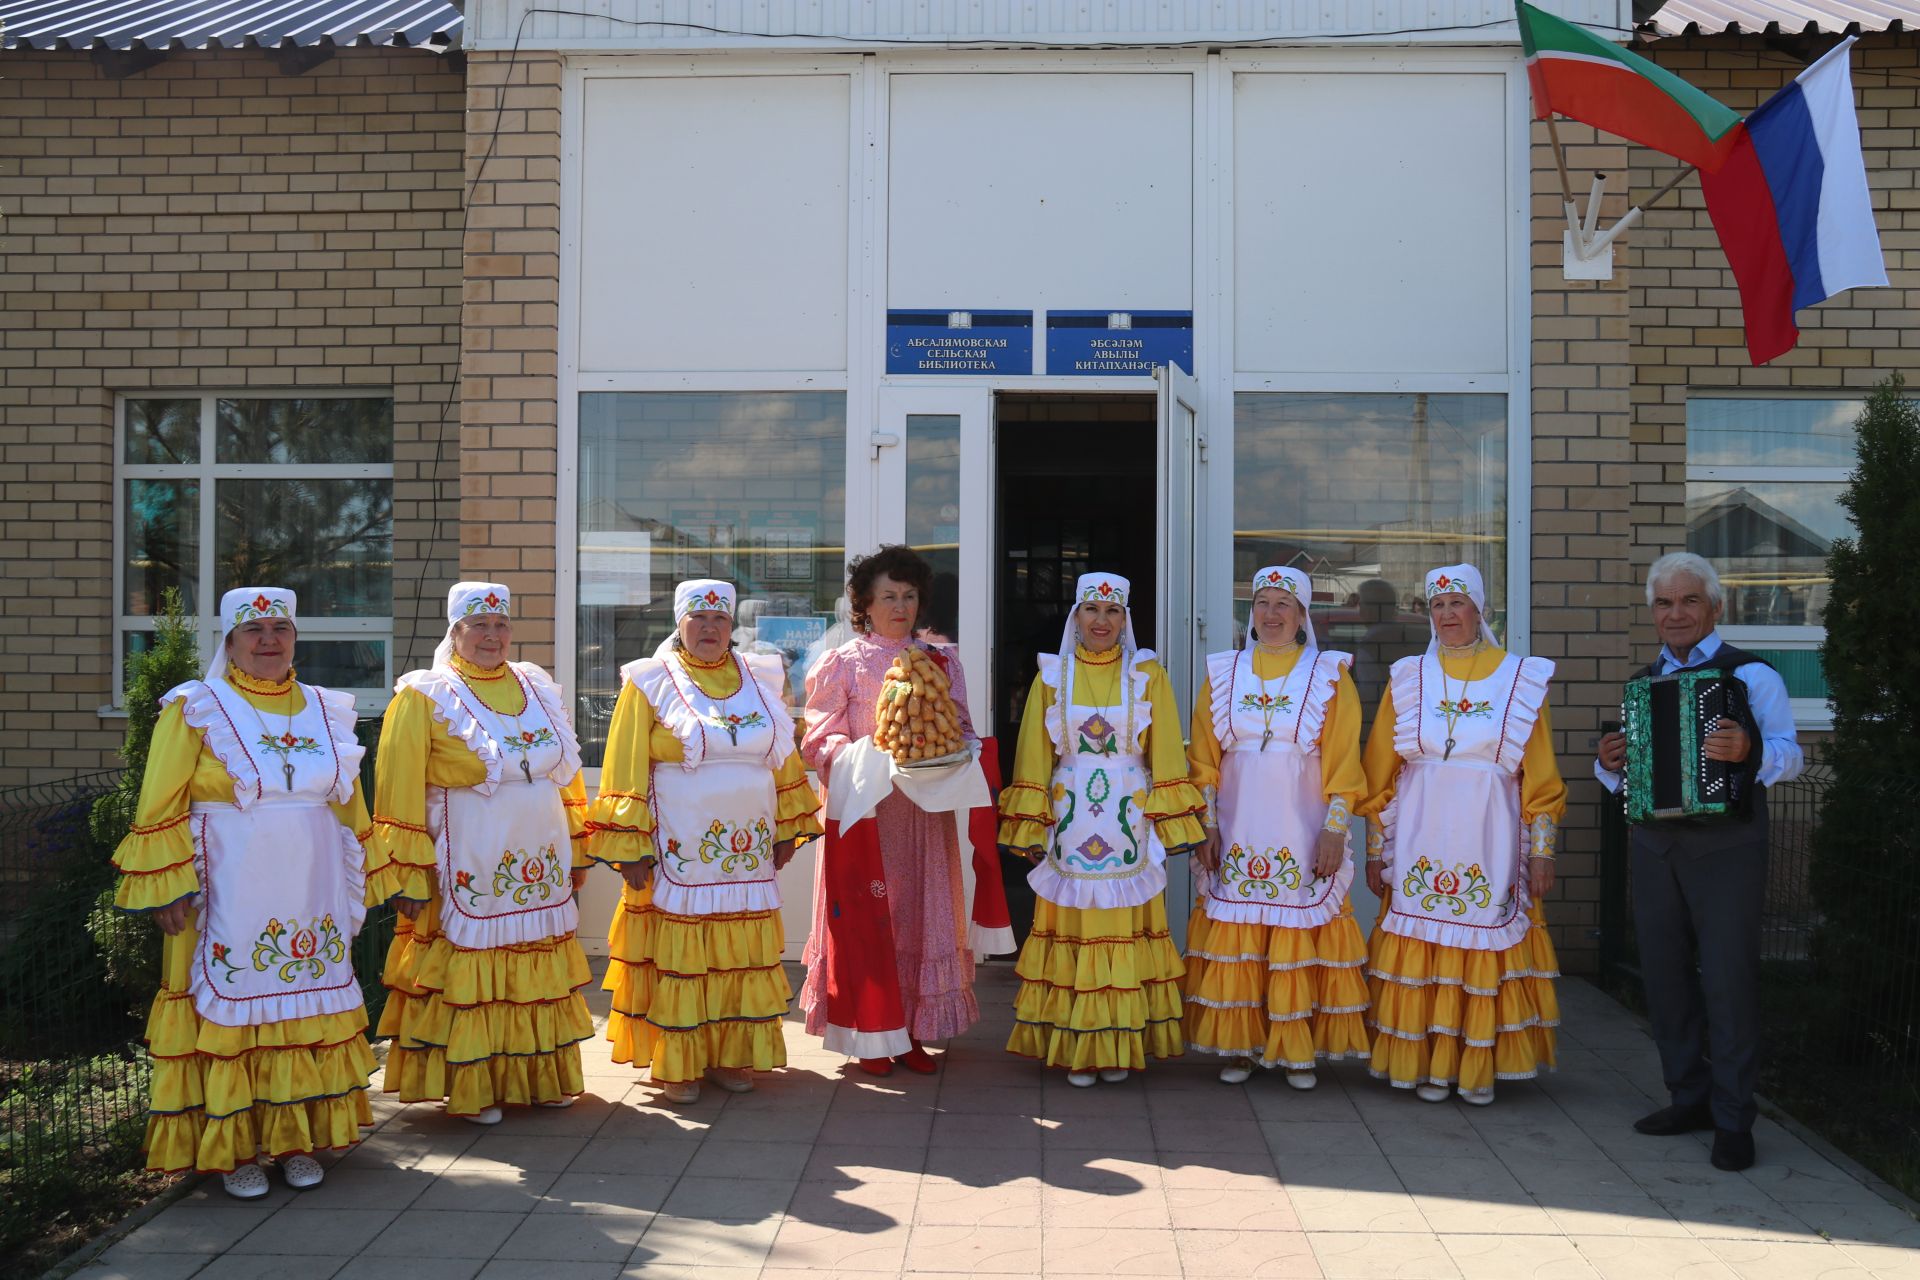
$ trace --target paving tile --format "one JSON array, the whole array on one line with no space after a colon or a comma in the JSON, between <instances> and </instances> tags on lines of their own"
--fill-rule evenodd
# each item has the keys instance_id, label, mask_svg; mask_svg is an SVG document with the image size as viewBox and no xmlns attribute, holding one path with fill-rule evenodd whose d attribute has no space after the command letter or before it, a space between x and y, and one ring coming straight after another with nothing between
<instances>
[{"instance_id":1,"label":"paving tile","mask_svg":"<svg viewBox=\"0 0 1920 1280\"><path fill-rule=\"evenodd\" d=\"M1548 1199L1564 1196L1588 1197L1601 1196L1632 1196L1646 1193L1647 1188L1617 1163L1609 1160L1557 1160L1515 1157L1502 1161L1516 1180L1532 1194Z\"/></svg>"},{"instance_id":2,"label":"paving tile","mask_svg":"<svg viewBox=\"0 0 1920 1280\"><path fill-rule=\"evenodd\" d=\"M1266 1190L1178 1187L1169 1186L1165 1193L1174 1227L1179 1230L1274 1231L1299 1231L1300 1225L1289 1198L1277 1188Z\"/></svg>"},{"instance_id":3,"label":"paving tile","mask_svg":"<svg viewBox=\"0 0 1920 1280\"><path fill-rule=\"evenodd\" d=\"M397 1215L364 1252L368 1254L408 1260L405 1266L396 1266L395 1270L410 1271L412 1260L439 1257L489 1259L523 1219L519 1213L409 1209Z\"/></svg>"},{"instance_id":4,"label":"paving tile","mask_svg":"<svg viewBox=\"0 0 1920 1280\"><path fill-rule=\"evenodd\" d=\"M493 1256L499 1259L547 1260L625 1264L653 1220L650 1212L583 1215L533 1215L524 1219Z\"/></svg>"},{"instance_id":5,"label":"paving tile","mask_svg":"<svg viewBox=\"0 0 1920 1280\"><path fill-rule=\"evenodd\" d=\"M1079 1116L1145 1117L1149 1115L1148 1094L1142 1090L1107 1088L1075 1088L1062 1083L1043 1088L1041 1114L1051 1118Z\"/></svg>"},{"instance_id":6,"label":"paving tile","mask_svg":"<svg viewBox=\"0 0 1920 1280\"><path fill-rule=\"evenodd\" d=\"M283 1280L289 1268L286 1257L278 1255L229 1253L209 1260L204 1268L194 1273L195 1277L209 1277L213 1280ZM329 1280L350 1261L350 1256L302 1255L296 1266L301 1279Z\"/></svg>"},{"instance_id":7,"label":"paving tile","mask_svg":"<svg viewBox=\"0 0 1920 1280\"><path fill-rule=\"evenodd\" d=\"M1597 1274L1571 1242L1556 1236L1441 1235L1441 1240L1465 1280L1598 1280Z\"/></svg>"},{"instance_id":8,"label":"paving tile","mask_svg":"<svg viewBox=\"0 0 1920 1280\"><path fill-rule=\"evenodd\" d=\"M825 1182L843 1184L878 1181L917 1181L926 1165L928 1155L922 1148L890 1148L867 1145L823 1145L814 1146L801 1180L810 1183Z\"/></svg>"},{"instance_id":9,"label":"paving tile","mask_svg":"<svg viewBox=\"0 0 1920 1280\"><path fill-rule=\"evenodd\" d=\"M190 1210L171 1206L132 1232L108 1252L115 1255L164 1254L193 1254L210 1255L223 1252L281 1211L278 1206L250 1206L220 1210Z\"/></svg>"},{"instance_id":10,"label":"paving tile","mask_svg":"<svg viewBox=\"0 0 1920 1280\"><path fill-rule=\"evenodd\" d=\"M670 1110L654 1107L624 1107L606 1120L593 1136L600 1139L615 1138L654 1140L673 1140L699 1136L709 1129L717 1118L722 1104L712 1095L721 1095L721 1090L704 1090L700 1101L687 1107Z\"/></svg>"},{"instance_id":11,"label":"paving tile","mask_svg":"<svg viewBox=\"0 0 1920 1280\"><path fill-rule=\"evenodd\" d=\"M1164 1163L1170 1157L1151 1150L1098 1152L1070 1150L1045 1150L1042 1159L1042 1181L1048 1185L1121 1194L1141 1187L1164 1186Z\"/></svg>"},{"instance_id":12,"label":"paving tile","mask_svg":"<svg viewBox=\"0 0 1920 1280\"><path fill-rule=\"evenodd\" d=\"M1146 1115L1122 1116L1089 1115L1047 1116L1042 1120L1041 1145L1045 1150L1153 1149L1156 1145L1153 1124Z\"/></svg>"},{"instance_id":13,"label":"paving tile","mask_svg":"<svg viewBox=\"0 0 1920 1280\"><path fill-rule=\"evenodd\" d=\"M1743 1280L1875 1280L1871 1270L1838 1246L1824 1242L1805 1242L1710 1240L1703 1242L1712 1254Z\"/></svg>"},{"instance_id":14,"label":"paving tile","mask_svg":"<svg viewBox=\"0 0 1920 1280\"><path fill-rule=\"evenodd\" d=\"M1877 1280L1920 1280L1920 1250L1842 1242L1839 1247L1853 1260L1869 1268Z\"/></svg>"},{"instance_id":15,"label":"paving tile","mask_svg":"<svg viewBox=\"0 0 1920 1280\"><path fill-rule=\"evenodd\" d=\"M896 1072L895 1076L882 1080L843 1081L832 1095L830 1114L880 1114L892 1117L932 1113L940 1086L937 1082Z\"/></svg>"},{"instance_id":16,"label":"paving tile","mask_svg":"<svg viewBox=\"0 0 1920 1280\"><path fill-rule=\"evenodd\" d=\"M252 1200L241 1200L226 1194L219 1176L201 1177L196 1184L168 1207L165 1212L192 1210L226 1210L243 1209L259 1213L284 1207L304 1194L287 1186L282 1179L270 1178L270 1190L266 1196Z\"/></svg>"},{"instance_id":17,"label":"paving tile","mask_svg":"<svg viewBox=\"0 0 1920 1280\"><path fill-rule=\"evenodd\" d=\"M1692 1238L1690 1232L1650 1197L1643 1195L1602 1195L1589 1197L1536 1194L1535 1198L1566 1235L1587 1237L1600 1236L1646 1239L1665 1238Z\"/></svg>"},{"instance_id":18,"label":"paving tile","mask_svg":"<svg viewBox=\"0 0 1920 1280\"><path fill-rule=\"evenodd\" d=\"M1369 1127L1357 1119L1349 1121L1262 1121L1261 1128L1269 1149L1276 1155L1333 1156L1376 1156L1382 1153Z\"/></svg>"},{"instance_id":19,"label":"paving tile","mask_svg":"<svg viewBox=\"0 0 1920 1280\"><path fill-rule=\"evenodd\" d=\"M233 1254L328 1255L352 1256L362 1251L397 1217L397 1210L345 1209L302 1209L294 1205L278 1212L227 1250Z\"/></svg>"},{"instance_id":20,"label":"paving tile","mask_svg":"<svg viewBox=\"0 0 1920 1280\"><path fill-rule=\"evenodd\" d=\"M1795 1214L1836 1242L1920 1248L1920 1223L1906 1213L1875 1197L1871 1202L1858 1204L1807 1203L1793 1206Z\"/></svg>"},{"instance_id":21,"label":"paving tile","mask_svg":"<svg viewBox=\"0 0 1920 1280\"><path fill-rule=\"evenodd\" d=\"M1690 1238L1653 1238L1616 1235L1599 1236L1568 1233L1583 1260L1604 1280L1736 1280L1736 1274L1714 1255L1707 1242Z\"/></svg>"},{"instance_id":22,"label":"paving tile","mask_svg":"<svg viewBox=\"0 0 1920 1280\"><path fill-rule=\"evenodd\" d=\"M1043 1092L1039 1084L991 1086L970 1084L958 1086L948 1083L940 1089L935 1106L942 1114L1014 1115L1036 1116L1042 1114Z\"/></svg>"},{"instance_id":23,"label":"paving tile","mask_svg":"<svg viewBox=\"0 0 1920 1280\"><path fill-rule=\"evenodd\" d=\"M1324 1069L1322 1084L1313 1091L1297 1091L1280 1082L1258 1076L1246 1086L1246 1099L1251 1111L1261 1120L1281 1120L1305 1123L1325 1123L1358 1122L1361 1114L1343 1089L1327 1081Z\"/></svg>"},{"instance_id":24,"label":"paving tile","mask_svg":"<svg viewBox=\"0 0 1920 1280\"><path fill-rule=\"evenodd\" d=\"M737 1108L738 1097L729 1102L706 1135L707 1141L720 1140L756 1142L815 1142L828 1114L824 1106L783 1109L750 1110Z\"/></svg>"},{"instance_id":25,"label":"paving tile","mask_svg":"<svg viewBox=\"0 0 1920 1280\"><path fill-rule=\"evenodd\" d=\"M798 1180L749 1179L728 1177L697 1177L689 1175L679 1179L660 1212L670 1216L722 1220L754 1220L776 1217L783 1213L798 1184Z\"/></svg>"},{"instance_id":26,"label":"paving tile","mask_svg":"<svg viewBox=\"0 0 1920 1280\"><path fill-rule=\"evenodd\" d=\"M1042 1234L1024 1226L981 1224L917 1224L913 1229L905 1260L906 1269L916 1274L941 1269L962 1275L999 1274L1038 1275L1042 1268Z\"/></svg>"},{"instance_id":27,"label":"paving tile","mask_svg":"<svg viewBox=\"0 0 1920 1280\"><path fill-rule=\"evenodd\" d=\"M424 1169L386 1169L336 1165L319 1186L297 1193L294 1203L303 1208L384 1208L396 1210L407 1208L435 1179L436 1175Z\"/></svg>"},{"instance_id":28,"label":"paving tile","mask_svg":"<svg viewBox=\"0 0 1920 1280\"><path fill-rule=\"evenodd\" d=\"M844 1231L870 1231L892 1226L909 1225L913 1220L921 1185L919 1181L893 1180L843 1184L813 1183L802 1180L786 1211L790 1220L833 1225Z\"/></svg>"},{"instance_id":29,"label":"paving tile","mask_svg":"<svg viewBox=\"0 0 1920 1280\"><path fill-rule=\"evenodd\" d=\"M452 1172L491 1166L504 1169L547 1172L564 1170L581 1153L588 1139L583 1136L544 1136L495 1132L483 1134L451 1167Z\"/></svg>"},{"instance_id":30,"label":"paving tile","mask_svg":"<svg viewBox=\"0 0 1920 1280\"><path fill-rule=\"evenodd\" d=\"M1308 1232L1409 1232L1429 1234L1433 1231L1410 1195L1400 1190L1376 1190L1341 1188L1303 1187L1289 1184L1287 1189L1296 1217Z\"/></svg>"},{"instance_id":31,"label":"paving tile","mask_svg":"<svg viewBox=\"0 0 1920 1280\"><path fill-rule=\"evenodd\" d=\"M928 1146L936 1114L928 1109L896 1114L835 1110L827 1113L816 1139L822 1144L923 1148Z\"/></svg>"},{"instance_id":32,"label":"paving tile","mask_svg":"<svg viewBox=\"0 0 1920 1280\"><path fill-rule=\"evenodd\" d=\"M1413 1193L1414 1203L1435 1233L1442 1234L1561 1235L1563 1231L1550 1215L1530 1198L1523 1195L1484 1195L1469 1191L1455 1196Z\"/></svg>"},{"instance_id":33,"label":"paving tile","mask_svg":"<svg viewBox=\"0 0 1920 1280\"><path fill-rule=\"evenodd\" d=\"M1042 1270L1045 1275L1150 1276L1158 1277L1180 1275L1180 1261L1175 1233L1171 1230L1108 1230L1096 1228L1060 1228L1045 1230L1042 1239Z\"/></svg>"},{"instance_id":34,"label":"paving tile","mask_svg":"<svg viewBox=\"0 0 1920 1280\"><path fill-rule=\"evenodd\" d=\"M1801 1219L1781 1206L1655 1196L1656 1201L1697 1239L1809 1240L1818 1238L1816 1232Z\"/></svg>"},{"instance_id":35,"label":"paving tile","mask_svg":"<svg viewBox=\"0 0 1920 1280\"><path fill-rule=\"evenodd\" d=\"M726 1220L707 1218L685 1218L662 1214L655 1217L628 1261L629 1269L642 1269L650 1279L656 1275L656 1268L698 1268L701 1275L711 1275L713 1268L750 1268L756 1272L762 1267L783 1219L778 1216L754 1220Z\"/></svg>"},{"instance_id":36,"label":"paving tile","mask_svg":"<svg viewBox=\"0 0 1920 1280\"><path fill-rule=\"evenodd\" d=\"M663 1265L651 1262L633 1263L621 1275L637 1280L766 1280L768 1274L758 1265L748 1267L684 1265ZM813 1280L818 1280L819 1272L786 1272L790 1280L797 1280L801 1275Z\"/></svg>"},{"instance_id":37,"label":"paving tile","mask_svg":"<svg viewBox=\"0 0 1920 1280\"><path fill-rule=\"evenodd\" d=\"M1485 1157L1389 1156L1389 1162L1405 1188L1411 1193L1462 1198L1485 1196L1518 1200L1524 1198L1522 1186L1504 1164L1490 1156Z\"/></svg>"},{"instance_id":38,"label":"paving tile","mask_svg":"<svg viewBox=\"0 0 1920 1280\"><path fill-rule=\"evenodd\" d=\"M110 1250L99 1258L74 1272L71 1280L186 1280L205 1267L208 1257L201 1254L145 1254L131 1253L120 1255L118 1260L107 1260L114 1252Z\"/></svg>"},{"instance_id":39,"label":"paving tile","mask_svg":"<svg viewBox=\"0 0 1920 1280\"><path fill-rule=\"evenodd\" d=\"M473 1280L485 1263L482 1258L409 1258L404 1271L406 1280ZM334 1276L334 1280L394 1280L397 1269L392 1258L371 1250L348 1261Z\"/></svg>"},{"instance_id":40,"label":"paving tile","mask_svg":"<svg viewBox=\"0 0 1920 1280\"><path fill-rule=\"evenodd\" d=\"M541 1197L534 1210L536 1214L586 1214L652 1212L661 1209L678 1179L667 1176L566 1172L560 1175Z\"/></svg>"},{"instance_id":41,"label":"paving tile","mask_svg":"<svg viewBox=\"0 0 1920 1280\"><path fill-rule=\"evenodd\" d=\"M1105 1190L1045 1185L1041 1189L1042 1223L1048 1231L1064 1227L1111 1229L1172 1229L1171 1214L1163 1187L1157 1181L1152 1185L1130 1189Z\"/></svg>"},{"instance_id":42,"label":"paving tile","mask_svg":"<svg viewBox=\"0 0 1920 1280\"><path fill-rule=\"evenodd\" d=\"M597 1137L587 1142L580 1152L566 1168L568 1173L677 1177L684 1172L701 1145L698 1140L682 1138L652 1141L627 1138Z\"/></svg>"},{"instance_id":43,"label":"paving tile","mask_svg":"<svg viewBox=\"0 0 1920 1280\"><path fill-rule=\"evenodd\" d=\"M413 1203L412 1208L494 1212L532 1212L545 1192L559 1176L557 1172L528 1172L513 1174L474 1173L462 1174L451 1170L439 1176Z\"/></svg>"},{"instance_id":44,"label":"paving tile","mask_svg":"<svg viewBox=\"0 0 1920 1280\"><path fill-rule=\"evenodd\" d=\"M1341 1155L1316 1157L1304 1155L1282 1155L1275 1158L1283 1183L1291 1190L1301 1189L1379 1191L1401 1191L1405 1189L1393 1164L1385 1156Z\"/></svg>"},{"instance_id":45,"label":"paving tile","mask_svg":"<svg viewBox=\"0 0 1920 1280\"><path fill-rule=\"evenodd\" d=\"M1280 1185L1277 1167L1272 1156L1264 1153L1243 1152L1207 1155L1202 1153L1169 1153L1160 1158L1165 1185L1171 1188L1192 1188L1253 1190L1278 1189Z\"/></svg>"},{"instance_id":46,"label":"paving tile","mask_svg":"<svg viewBox=\"0 0 1920 1280\"><path fill-rule=\"evenodd\" d=\"M361 1169L419 1170L435 1174L443 1172L481 1136L477 1127L462 1123L457 1131L435 1132L395 1132L383 1129L365 1140L341 1157L337 1166Z\"/></svg>"},{"instance_id":47,"label":"paving tile","mask_svg":"<svg viewBox=\"0 0 1920 1280\"><path fill-rule=\"evenodd\" d=\"M812 1155L811 1145L803 1142L743 1142L709 1139L702 1144L685 1170L686 1177L797 1180Z\"/></svg>"},{"instance_id":48,"label":"paving tile","mask_svg":"<svg viewBox=\"0 0 1920 1280\"><path fill-rule=\"evenodd\" d=\"M1519 1124L1495 1127L1474 1125L1475 1132L1483 1138L1495 1156L1509 1163L1539 1161L1573 1161L1596 1162L1606 1158L1601 1149L1573 1122L1542 1118Z\"/></svg>"},{"instance_id":49,"label":"paving tile","mask_svg":"<svg viewBox=\"0 0 1920 1280\"><path fill-rule=\"evenodd\" d=\"M802 1269L818 1273L873 1272L895 1275L904 1269L912 1227L904 1224L873 1230L850 1230L841 1225L799 1221L790 1217L782 1223L765 1262L768 1268Z\"/></svg>"},{"instance_id":50,"label":"paving tile","mask_svg":"<svg viewBox=\"0 0 1920 1280\"><path fill-rule=\"evenodd\" d=\"M1256 1277L1280 1280L1296 1277L1320 1278L1324 1272L1306 1235L1298 1231L1246 1231L1205 1229L1174 1232L1183 1275L1190 1277Z\"/></svg>"},{"instance_id":51,"label":"paving tile","mask_svg":"<svg viewBox=\"0 0 1920 1280\"><path fill-rule=\"evenodd\" d=\"M1327 1280L1459 1280L1462 1273L1436 1235L1423 1233L1308 1232L1308 1240Z\"/></svg>"},{"instance_id":52,"label":"paving tile","mask_svg":"<svg viewBox=\"0 0 1920 1280\"><path fill-rule=\"evenodd\" d=\"M919 1184L919 1195L913 1211L914 1223L932 1226L972 1226L1021 1229L1030 1232L1041 1226L1042 1187L1037 1180L1027 1179L1011 1184L981 1186L930 1178Z\"/></svg>"},{"instance_id":53,"label":"paving tile","mask_svg":"<svg viewBox=\"0 0 1920 1280\"><path fill-rule=\"evenodd\" d=\"M1375 1123L1372 1128L1373 1141L1382 1153L1392 1156L1493 1158L1493 1151L1459 1108L1429 1107L1395 1118L1391 1123Z\"/></svg>"},{"instance_id":54,"label":"paving tile","mask_svg":"<svg viewBox=\"0 0 1920 1280\"><path fill-rule=\"evenodd\" d=\"M1031 1116L1011 1115L990 1116L941 1114L934 1117L931 1139L932 1148L985 1148L998 1151L1037 1149L1041 1146L1042 1127L1039 1120Z\"/></svg>"},{"instance_id":55,"label":"paving tile","mask_svg":"<svg viewBox=\"0 0 1920 1280\"><path fill-rule=\"evenodd\" d=\"M486 1264L478 1274L477 1280L618 1280L623 1270L621 1265L597 1262L505 1259L497 1259Z\"/></svg>"},{"instance_id":56,"label":"paving tile","mask_svg":"<svg viewBox=\"0 0 1920 1280\"><path fill-rule=\"evenodd\" d=\"M1256 1152L1267 1148L1266 1136L1260 1124L1249 1115L1239 1118L1208 1119L1154 1116L1153 1128L1156 1147L1162 1151L1238 1152Z\"/></svg>"}]
</instances>

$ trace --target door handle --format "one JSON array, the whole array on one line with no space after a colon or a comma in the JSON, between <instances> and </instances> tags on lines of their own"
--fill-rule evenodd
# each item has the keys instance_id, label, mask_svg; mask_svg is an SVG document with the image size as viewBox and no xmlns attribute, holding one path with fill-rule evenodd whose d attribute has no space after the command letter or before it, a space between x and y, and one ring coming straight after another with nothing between
<instances>
[{"instance_id":1,"label":"door handle","mask_svg":"<svg viewBox=\"0 0 1920 1280\"><path fill-rule=\"evenodd\" d=\"M870 460L877 460L881 449L899 445L901 441L899 435L895 433L875 431L870 434Z\"/></svg>"}]
</instances>

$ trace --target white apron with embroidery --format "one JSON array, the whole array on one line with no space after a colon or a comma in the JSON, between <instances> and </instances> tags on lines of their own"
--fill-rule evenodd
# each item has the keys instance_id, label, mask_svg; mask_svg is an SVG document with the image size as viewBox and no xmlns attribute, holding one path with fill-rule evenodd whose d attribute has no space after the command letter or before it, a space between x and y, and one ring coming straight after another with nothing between
<instances>
[{"instance_id":1,"label":"white apron with embroidery","mask_svg":"<svg viewBox=\"0 0 1920 1280\"><path fill-rule=\"evenodd\" d=\"M1529 836L1522 818L1518 775L1526 743L1546 698L1552 663L1508 654L1490 675L1466 684L1444 676L1437 656L1402 658L1391 670L1396 749L1404 760L1393 799L1380 815L1389 896L1380 925L1390 933L1469 950L1502 950L1517 944L1527 933L1530 898L1524 869Z\"/></svg>"},{"instance_id":2,"label":"white apron with embroidery","mask_svg":"<svg viewBox=\"0 0 1920 1280\"><path fill-rule=\"evenodd\" d=\"M652 900L660 910L677 915L707 915L775 910L781 905L773 858L777 832L776 772L794 750L794 723L780 696L784 676L777 655L732 655L739 682L731 696L716 699L693 682L678 654L628 663L621 674L649 700L657 719L679 739L685 756L680 763L656 763L650 773L649 792L658 858Z\"/></svg>"},{"instance_id":3,"label":"white apron with embroidery","mask_svg":"<svg viewBox=\"0 0 1920 1280\"><path fill-rule=\"evenodd\" d=\"M1330 879L1315 876L1315 848L1329 808L1323 788L1319 736L1341 673L1352 662L1349 653L1303 649L1288 675L1266 682L1255 676L1251 652L1212 654L1208 659L1213 725L1223 749L1218 797L1221 853L1217 875L1196 872L1205 913L1216 921L1300 928L1313 928L1332 920L1344 905L1354 868L1348 859Z\"/></svg>"},{"instance_id":4,"label":"white apron with embroidery","mask_svg":"<svg viewBox=\"0 0 1920 1280\"><path fill-rule=\"evenodd\" d=\"M575 932L579 911L571 888L572 847L562 790L580 770L577 740L560 705L559 691L545 672L530 664L507 663L525 698L525 710L514 718L490 709L455 670L439 668L410 674L399 683L424 693L434 705L436 716L482 760L488 776L474 787L428 787L427 825L436 847L443 932L456 948L475 950L539 942Z\"/></svg>"},{"instance_id":5,"label":"white apron with embroidery","mask_svg":"<svg viewBox=\"0 0 1920 1280\"><path fill-rule=\"evenodd\" d=\"M1029 873L1029 883L1037 895L1062 908L1089 909L1144 906L1166 888L1165 849L1143 809L1154 781L1141 744L1152 722L1145 666L1154 656L1151 650L1136 651L1133 670L1123 673L1123 701L1110 707L1071 702L1071 689L1063 694L1061 662L1056 655L1040 655L1040 675L1055 695L1045 719L1057 755L1052 782L1053 824L1047 856ZM1129 700L1133 733L1127 735Z\"/></svg>"},{"instance_id":6,"label":"white apron with embroidery","mask_svg":"<svg viewBox=\"0 0 1920 1280\"><path fill-rule=\"evenodd\" d=\"M235 803L193 802L190 819L201 891L198 944L190 985L197 1013L210 1022L228 1026L253 1026L358 1009L363 1003L349 948L365 917L365 859L358 840L328 807L351 799L364 749L353 736L354 714L351 696L300 684L306 707L290 721L271 712L259 713L230 684L218 678L180 686L164 699L185 698L184 713L233 778Z\"/></svg>"}]
</instances>

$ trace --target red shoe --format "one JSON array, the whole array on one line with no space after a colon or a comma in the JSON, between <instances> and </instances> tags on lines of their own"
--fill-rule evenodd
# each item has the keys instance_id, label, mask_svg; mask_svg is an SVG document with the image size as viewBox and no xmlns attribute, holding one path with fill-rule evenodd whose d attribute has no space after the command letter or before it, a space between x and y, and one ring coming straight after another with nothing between
<instances>
[{"instance_id":1,"label":"red shoe","mask_svg":"<svg viewBox=\"0 0 1920 1280\"><path fill-rule=\"evenodd\" d=\"M894 1067L893 1059L886 1058L863 1058L858 1060L858 1064L861 1070L871 1075L883 1077L891 1074Z\"/></svg>"},{"instance_id":2,"label":"red shoe","mask_svg":"<svg viewBox=\"0 0 1920 1280\"><path fill-rule=\"evenodd\" d=\"M936 1074L939 1064L916 1042L908 1053L895 1056L894 1061L910 1071L925 1075Z\"/></svg>"}]
</instances>

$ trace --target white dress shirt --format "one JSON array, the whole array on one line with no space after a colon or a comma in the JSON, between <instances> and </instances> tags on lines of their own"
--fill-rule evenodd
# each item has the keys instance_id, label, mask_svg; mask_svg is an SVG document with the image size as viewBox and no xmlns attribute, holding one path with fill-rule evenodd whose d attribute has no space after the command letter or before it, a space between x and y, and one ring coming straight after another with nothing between
<instances>
[{"instance_id":1,"label":"white dress shirt","mask_svg":"<svg viewBox=\"0 0 1920 1280\"><path fill-rule=\"evenodd\" d=\"M1760 760L1756 780L1767 788L1798 777L1804 766L1804 755L1798 742L1789 696L1782 676L1769 666L1756 662L1737 667L1733 673L1747 688L1750 708L1760 733ZM1663 675L1702 666L1718 652L1723 643L1715 630L1694 646L1683 663L1663 644L1655 674ZM1596 759L1594 766L1595 777L1611 792L1618 792L1623 780L1620 773L1603 768Z\"/></svg>"}]
</instances>

